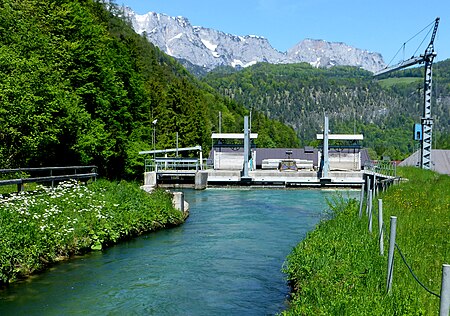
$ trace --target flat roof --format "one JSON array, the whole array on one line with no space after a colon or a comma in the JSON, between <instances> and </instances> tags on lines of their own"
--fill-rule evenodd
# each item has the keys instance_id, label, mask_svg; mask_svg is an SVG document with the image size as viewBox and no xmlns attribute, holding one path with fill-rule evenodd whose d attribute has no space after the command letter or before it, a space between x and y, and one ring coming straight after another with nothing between
<instances>
[{"instance_id":1,"label":"flat roof","mask_svg":"<svg viewBox=\"0 0 450 316\"><path fill-rule=\"evenodd\" d=\"M212 133L211 139L244 139L244 133ZM251 133L250 136L251 139L255 139L258 138L258 134L256 133Z\"/></svg>"},{"instance_id":2,"label":"flat roof","mask_svg":"<svg viewBox=\"0 0 450 316\"><path fill-rule=\"evenodd\" d=\"M155 160L157 162L175 162L179 163L188 162L198 162L199 160L200 159L190 158L177 158L169 157L171 158L156 157Z\"/></svg>"},{"instance_id":3,"label":"flat roof","mask_svg":"<svg viewBox=\"0 0 450 316\"><path fill-rule=\"evenodd\" d=\"M329 134L328 137L329 140L363 140L363 135L361 134ZM322 134L318 134L316 135L318 140L322 140L324 135Z\"/></svg>"},{"instance_id":4,"label":"flat roof","mask_svg":"<svg viewBox=\"0 0 450 316\"><path fill-rule=\"evenodd\" d=\"M151 154L166 153L179 152L188 151L192 151L196 150L197 151L201 151L203 147L199 146L194 146L196 147L177 148L171 149L156 150L144 151L140 151L139 154Z\"/></svg>"}]
</instances>

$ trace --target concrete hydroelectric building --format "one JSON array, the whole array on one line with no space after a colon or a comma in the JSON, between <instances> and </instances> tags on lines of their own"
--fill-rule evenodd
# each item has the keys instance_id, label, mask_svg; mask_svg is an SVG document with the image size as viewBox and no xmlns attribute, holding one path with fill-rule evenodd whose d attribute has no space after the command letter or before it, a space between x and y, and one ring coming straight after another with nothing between
<instances>
[{"instance_id":1,"label":"concrete hydroelectric building","mask_svg":"<svg viewBox=\"0 0 450 316\"><path fill-rule=\"evenodd\" d=\"M209 159L203 160L201 146L187 148L145 151L139 153L144 154L164 154L164 156L146 160L145 183L144 187L151 188L155 186L184 187L188 186L200 189L213 185L241 185L294 187L299 186L332 186L360 187L364 181L364 172L363 167L368 158L367 153L360 144L364 135L328 134L327 118L323 134L317 134L317 140L323 140L323 145L318 148L307 147L303 149L293 148L257 148L253 142L259 135L250 131L247 117L244 126L244 133L213 133L211 137L213 143ZM192 157L188 158L170 157L167 155L186 151L196 151L198 158Z\"/></svg>"}]
</instances>

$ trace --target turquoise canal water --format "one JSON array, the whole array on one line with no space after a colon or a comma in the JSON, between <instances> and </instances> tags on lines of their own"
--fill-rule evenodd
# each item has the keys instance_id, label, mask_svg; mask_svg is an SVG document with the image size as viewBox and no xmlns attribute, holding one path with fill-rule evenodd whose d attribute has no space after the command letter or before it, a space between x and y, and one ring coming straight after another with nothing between
<instances>
[{"instance_id":1,"label":"turquoise canal water","mask_svg":"<svg viewBox=\"0 0 450 316\"><path fill-rule=\"evenodd\" d=\"M17 283L0 292L0 315L233 315L262 315L275 314L286 308L289 289L281 270L284 260L292 249L321 218L326 207L326 198L333 195L333 191L307 190L255 190L209 189L205 191L185 191L185 198L191 205L190 216L185 224L179 227L146 235L99 252L56 265L51 269L24 282ZM350 196L356 196L356 192L350 192Z\"/></svg>"}]
</instances>

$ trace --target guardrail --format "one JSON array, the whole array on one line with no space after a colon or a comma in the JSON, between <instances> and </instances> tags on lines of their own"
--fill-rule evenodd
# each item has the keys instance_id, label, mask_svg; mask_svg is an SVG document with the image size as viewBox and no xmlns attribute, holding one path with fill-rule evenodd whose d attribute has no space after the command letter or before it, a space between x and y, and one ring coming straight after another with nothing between
<instances>
[{"instance_id":1,"label":"guardrail","mask_svg":"<svg viewBox=\"0 0 450 316\"><path fill-rule=\"evenodd\" d=\"M397 176L396 171L396 163L392 161L388 161L380 160L378 161L367 161L364 165L364 170L372 171L373 172L388 176L395 177Z\"/></svg>"},{"instance_id":2,"label":"guardrail","mask_svg":"<svg viewBox=\"0 0 450 316\"><path fill-rule=\"evenodd\" d=\"M0 169L0 175L2 175L13 174L12 179L0 179L0 186L9 185L17 185L18 193L24 189L24 184L29 183L50 182L53 187L55 182L64 181L72 179L92 179L96 180L97 174L97 166L92 165L90 166L78 166L56 167L23 168L9 169Z\"/></svg>"}]
</instances>

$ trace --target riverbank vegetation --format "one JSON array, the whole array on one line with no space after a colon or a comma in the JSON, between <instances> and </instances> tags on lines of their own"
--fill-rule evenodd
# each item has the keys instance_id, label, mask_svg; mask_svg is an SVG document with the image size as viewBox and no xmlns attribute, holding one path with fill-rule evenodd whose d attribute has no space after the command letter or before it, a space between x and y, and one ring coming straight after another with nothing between
<instances>
[{"instance_id":1,"label":"riverbank vegetation","mask_svg":"<svg viewBox=\"0 0 450 316\"><path fill-rule=\"evenodd\" d=\"M54 189L41 186L39 191L25 192L3 196L0 201L0 285L12 282L20 278L41 270L53 263L67 258L73 255L82 254L92 250L100 250L121 240L166 227L182 224L186 216L173 208L171 194L161 190L157 190L150 194L141 190L137 184L124 182L109 182L102 179L88 185L81 185L73 181L63 183Z\"/></svg>"},{"instance_id":2,"label":"riverbank vegetation","mask_svg":"<svg viewBox=\"0 0 450 316\"><path fill-rule=\"evenodd\" d=\"M174 148L178 131L180 148L202 145L206 155L210 146L210 133L219 130L218 115L222 112L221 132L237 132L243 129L243 116L249 113L243 106L222 96L187 72L175 59L163 53L143 36L136 34L119 6L112 1L88 0L4 0L0 6L0 156L0 168L80 165L91 164L97 165L101 176L114 179L135 179L142 176L144 161L139 151L152 149L152 137L155 133L157 149ZM298 139L293 129L254 111L253 118L260 134L258 146L294 147L298 145Z\"/></svg>"},{"instance_id":3,"label":"riverbank vegetation","mask_svg":"<svg viewBox=\"0 0 450 316\"><path fill-rule=\"evenodd\" d=\"M377 216L377 207L374 208L373 234L368 233L368 216L358 219L359 202L353 199L348 203L338 197L332 203L332 218L321 222L290 254L285 265L285 271L294 291L289 311L285 311L283 315L436 315L439 309L439 299L425 290L415 281L396 250L391 294L386 294L386 285L388 234L385 234L385 256L379 255ZM397 216L397 236L396 241L406 260L420 281L434 293L440 294L442 264L450 262L450 242L448 236L448 230L450 226L450 176L414 168L400 168L398 173L407 180L376 197L383 200L383 215L387 233L389 230L389 216Z\"/></svg>"}]
</instances>

